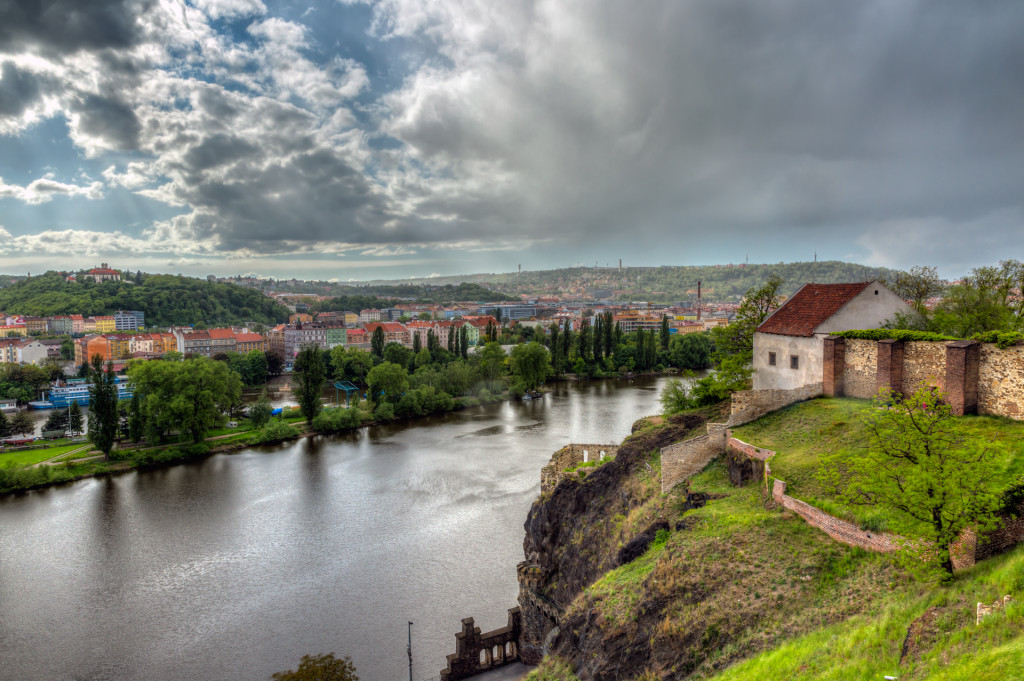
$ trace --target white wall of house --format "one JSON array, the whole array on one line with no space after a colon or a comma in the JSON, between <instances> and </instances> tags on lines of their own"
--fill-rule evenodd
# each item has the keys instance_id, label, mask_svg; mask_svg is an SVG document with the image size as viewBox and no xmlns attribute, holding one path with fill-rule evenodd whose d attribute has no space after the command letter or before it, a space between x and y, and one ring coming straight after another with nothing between
<instances>
[{"instance_id":1,"label":"white wall of house","mask_svg":"<svg viewBox=\"0 0 1024 681\"><path fill-rule=\"evenodd\" d=\"M810 337L788 336L758 332L754 334L753 347L753 386L754 390L773 389L793 389L822 380L823 341L826 334L816 334ZM769 363L771 353L775 353L775 366ZM797 369L792 368L792 357L797 357Z\"/></svg>"},{"instance_id":2,"label":"white wall of house","mask_svg":"<svg viewBox=\"0 0 1024 681\"><path fill-rule=\"evenodd\" d=\"M824 333L833 333L839 331L880 328L883 323L895 317L897 313L911 314L912 309L907 303L879 282L874 281L814 331Z\"/></svg>"},{"instance_id":3,"label":"white wall of house","mask_svg":"<svg viewBox=\"0 0 1024 681\"><path fill-rule=\"evenodd\" d=\"M22 363L40 364L47 358L48 354L46 346L37 341L33 341L19 348L18 352L19 356L19 361Z\"/></svg>"}]
</instances>

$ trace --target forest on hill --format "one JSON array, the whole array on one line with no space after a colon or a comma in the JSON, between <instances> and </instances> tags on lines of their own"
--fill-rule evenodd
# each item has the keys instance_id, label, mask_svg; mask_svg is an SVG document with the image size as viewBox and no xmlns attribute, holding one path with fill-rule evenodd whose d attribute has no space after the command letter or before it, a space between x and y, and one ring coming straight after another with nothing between
<instances>
[{"instance_id":1,"label":"forest on hill","mask_svg":"<svg viewBox=\"0 0 1024 681\"><path fill-rule=\"evenodd\" d=\"M701 281L706 298L712 300L738 300L749 288L762 284L773 274L778 274L784 281L779 293L790 295L805 283L834 283L866 281L878 278L891 278L894 270L838 261L818 261L769 264L731 264L727 265L602 268L586 267L493 274L477 274L436 278L429 281L435 284L474 283L484 285L508 297L514 294L539 295L554 295L572 291L593 297L617 300L648 300L654 302L672 302L695 298L697 282ZM372 288L384 287L388 282L373 282ZM414 279L413 284L424 283Z\"/></svg>"},{"instance_id":2,"label":"forest on hill","mask_svg":"<svg viewBox=\"0 0 1024 681\"><path fill-rule=\"evenodd\" d=\"M175 275L138 275L139 284L127 281L95 283L89 280L67 282L59 272L48 272L0 289L0 311L8 314L44 316L79 314L86 316L107 315L119 310L139 310L144 312L147 326L160 327L191 324L224 325L252 322L272 324L288 320L288 309L259 291L230 284L217 283Z\"/></svg>"}]
</instances>

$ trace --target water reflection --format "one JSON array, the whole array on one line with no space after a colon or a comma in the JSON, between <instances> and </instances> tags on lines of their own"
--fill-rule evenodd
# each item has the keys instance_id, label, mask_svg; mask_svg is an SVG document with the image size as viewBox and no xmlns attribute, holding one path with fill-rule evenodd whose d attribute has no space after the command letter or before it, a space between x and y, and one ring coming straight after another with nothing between
<instances>
[{"instance_id":1,"label":"water reflection","mask_svg":"<svg viewBox=\"0 0 1024 681\"><path fill-rule=\"evenodd\" d=\"M660 379L629 383L611 381L562 385L540 400L492 405L402 424L376 426L345 434L247 450L180 466L76 484L0 500L0 678L163 679L259 679L295 665L302 654L334 651L353 656L362 679L385 680L406 678L405 622L414 621L415 678L436 675L453 646L460 619L471 614L484 629L502 626L517 594L514 566L522 554L522 523L539 486L539 471L554 450L569 442L611 442L623 439L636 417L656 412Z\"/></svg>"}]
</instances>

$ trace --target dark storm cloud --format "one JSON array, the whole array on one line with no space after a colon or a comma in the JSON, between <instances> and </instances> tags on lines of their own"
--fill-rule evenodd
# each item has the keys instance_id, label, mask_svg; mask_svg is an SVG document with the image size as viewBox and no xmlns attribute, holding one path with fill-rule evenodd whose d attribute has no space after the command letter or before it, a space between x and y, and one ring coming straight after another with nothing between
<instances>
[{"instance_id":1,"label":"dark storm cloud","mask_svg":"<svg viewBox=\"0 0 1024 681\"><path fill-rule=\"evenodd\" d=\"M114 97L107 98L95 95L88 95L80 103L73 105L72 111L80 115L78 130L90 137L102 139L107 148L125 150L134 150L138 148L141 125L132 107Z\"/></svg>"},{"instance_id":2,"label":"dark storm cloud","mask_svg":"<svg viewBox=\"0 0 1024 681\"><path fill-rule=\"evenodd\" d=\"M44 91L43 80L33 74L21 71L12 63L6 62L0 68L0 117L17 117L27 108L40 99Z\"/></svg>"},{"instance_id":3,"label":"dark storm cloud","mask_svg":"<svg viewBox=\"0 0 1024 681\"><path fill-rule=\"evenodd\" d=\"M134 44L140 36L136 19L152 4L151 0L3 0L0 4L0 45L4 51L37 51L47 54L65 54L83 50L98 50L108 48L125 48Z\"/></svg>"}]
</instances>

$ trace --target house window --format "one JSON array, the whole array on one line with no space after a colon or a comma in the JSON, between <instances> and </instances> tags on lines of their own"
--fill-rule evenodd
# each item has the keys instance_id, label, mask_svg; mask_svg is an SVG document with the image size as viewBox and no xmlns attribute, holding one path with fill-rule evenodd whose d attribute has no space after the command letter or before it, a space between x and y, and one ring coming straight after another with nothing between
<instances>
[{"instance_id":1,"label":"house window","mask_svg":"<svg viewBox=\"0 0 1024 681\"><path fill-rule=\"evenodd\" d=\"M790 359L790 363L791 369L799 369L799 358L795 355L791 355Z\"/></svg>"},{"instance_id":2,"label":"house window","mask_svg":"<svg viewBox=\"0 0 1024 681\"><path fill-rule=\"evenodd\" d=\"M768 355L768 364L771 366L776 366L776 353L774 352L769 352Z\"/></svg>"}]
</instances>

